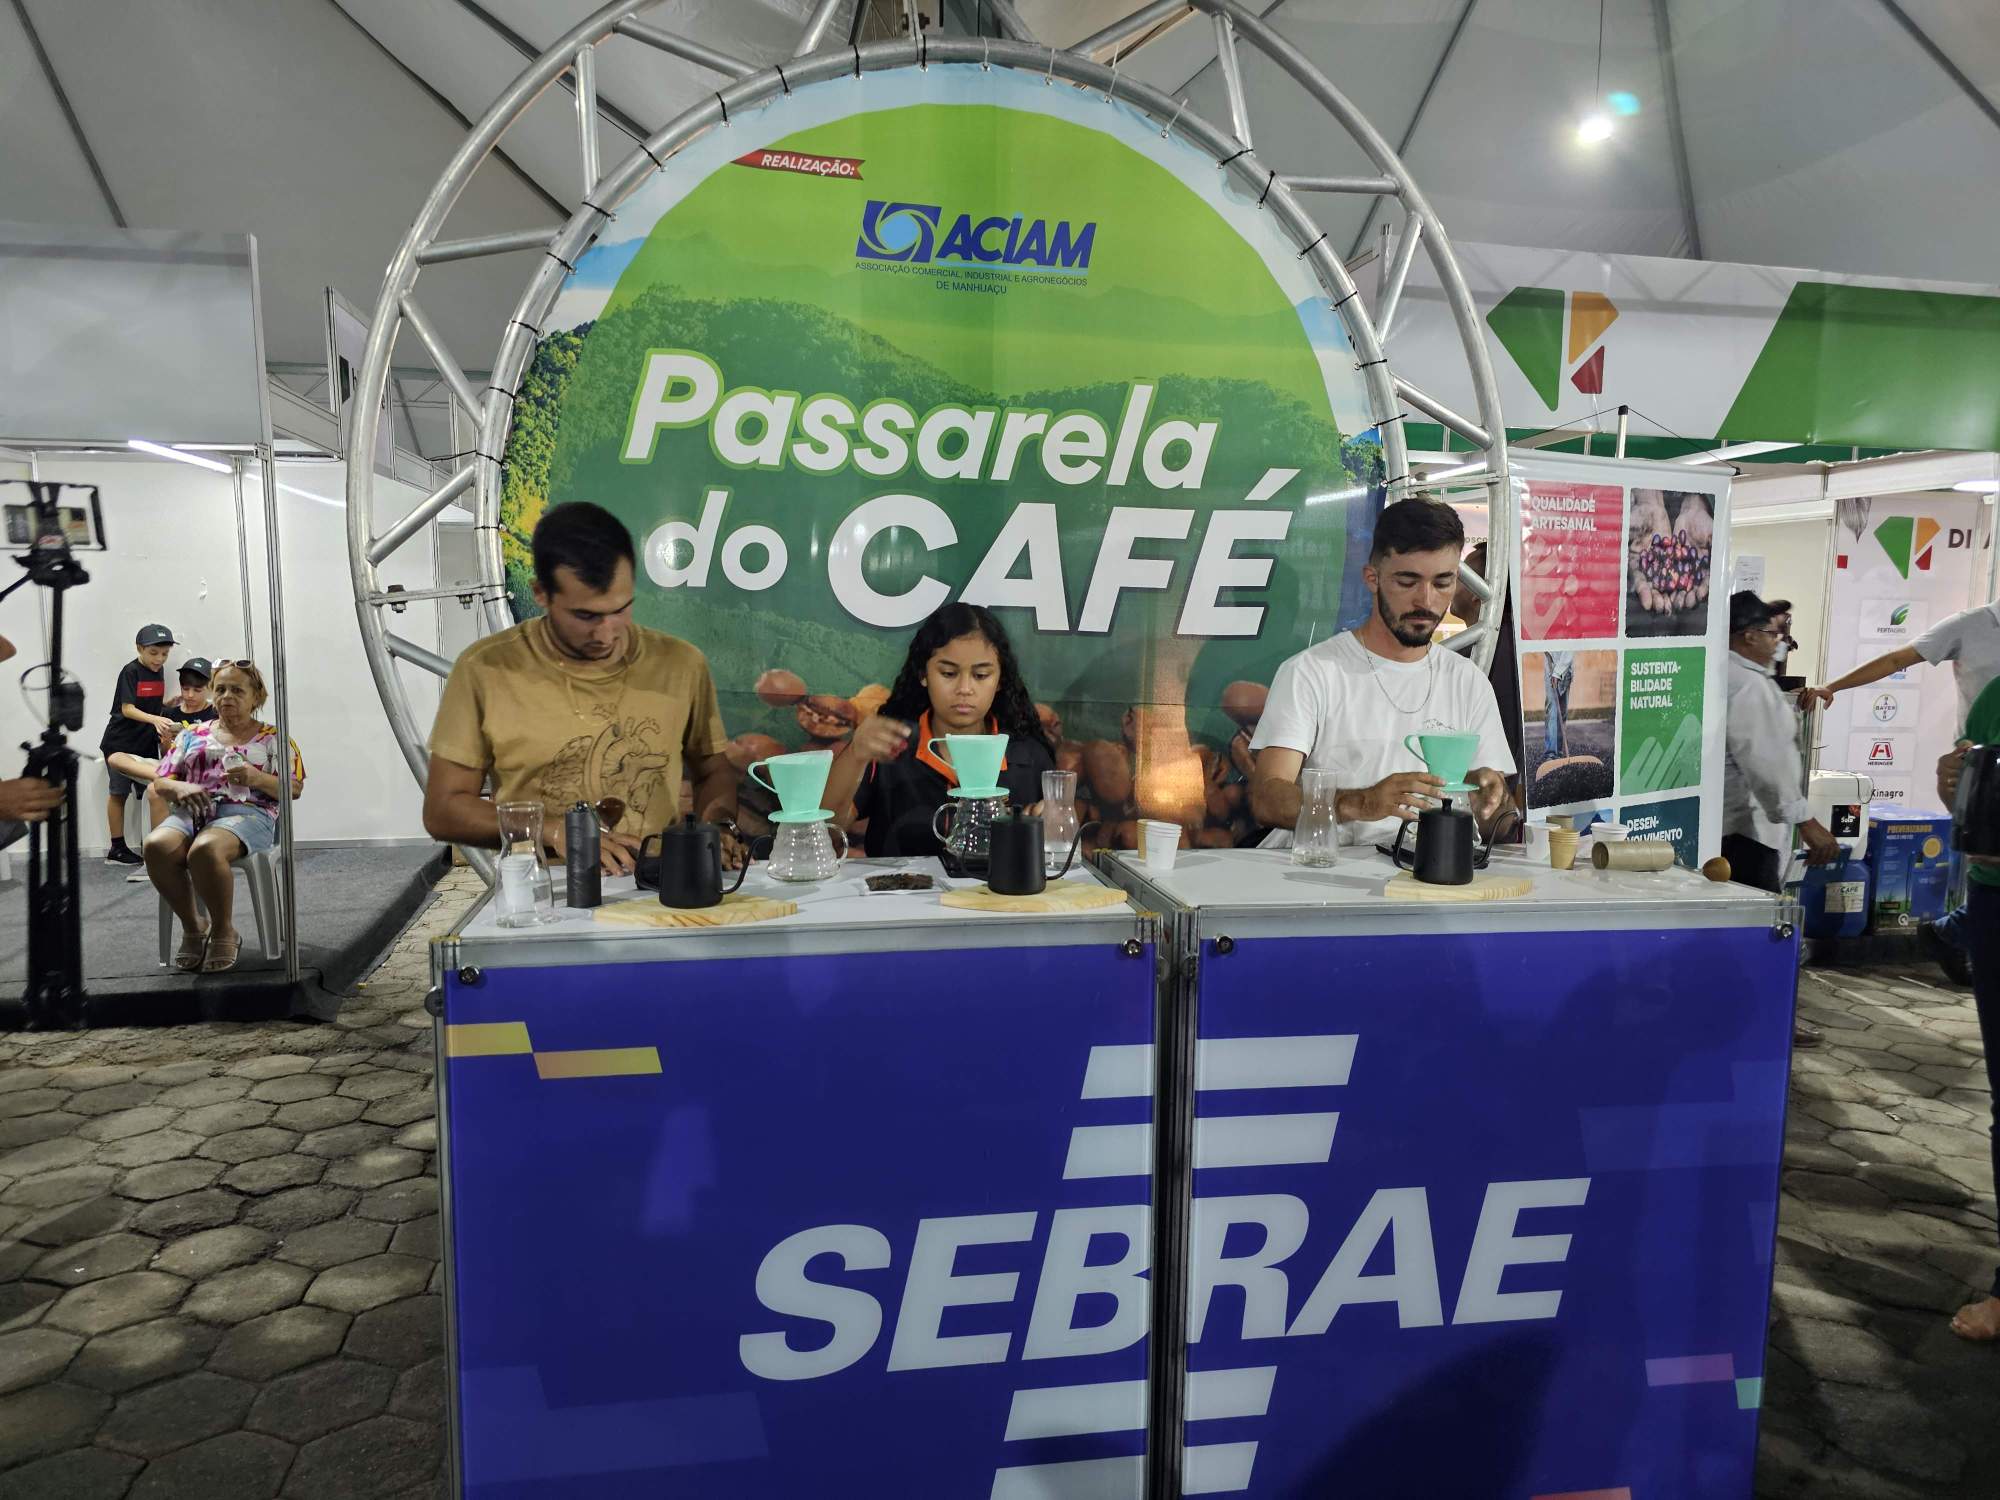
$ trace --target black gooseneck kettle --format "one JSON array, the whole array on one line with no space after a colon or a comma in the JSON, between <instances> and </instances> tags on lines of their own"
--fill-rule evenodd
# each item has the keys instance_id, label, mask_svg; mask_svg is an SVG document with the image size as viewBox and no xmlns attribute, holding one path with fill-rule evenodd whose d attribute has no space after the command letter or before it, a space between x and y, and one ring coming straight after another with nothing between
<instances>
[{"instance_id":1,"label":"black gooseneck kettle","mask_svg":"<svg viewBox=\"0 0 2000 1500\"><path fill-rule=\"evenodd\" d=\"M1404 839L1412 824L1402 823L1390 855L1399 868L1409 870L1419 882L1443 885L1464 885L1472 882L1476 869L1485 863L1486 850L1479 847L1476 819L1466 807L1454 806L1447 796L1437 807L1424 810L1417 817L1414 853L1405 855Z\"/></svg>"},{"instance_id":2,"label":"black gooseneck kettle","mask_svg":"<svg viewBox=\"0 0 2000 1500\"><path fill-rule=\"evenodd\" d=\"M642 887L657 885L661 905L681 909L712 907L739 888L748 872L748 862L738 871L734 883L723 886L719 828L714 823L684 821L648 837L641 846L637 883Z\"/></svg>"},{"instance_id":3,"label":"black gooseneck kettle","mask_svg":"<svg viewBox=\"0 0 2000 1500\"><path fill-rule=\"evenodd\" d=\"M1042 893L1050 877L1046 874L1044 824L1041 817L1019 813L997 815L989 825L988 887L998 895L1034 895ZM1092 823L1080 827L1055 878L1066 875L1074 860L1086 830L1099 825Z\"/></svg>"}]
</instances>

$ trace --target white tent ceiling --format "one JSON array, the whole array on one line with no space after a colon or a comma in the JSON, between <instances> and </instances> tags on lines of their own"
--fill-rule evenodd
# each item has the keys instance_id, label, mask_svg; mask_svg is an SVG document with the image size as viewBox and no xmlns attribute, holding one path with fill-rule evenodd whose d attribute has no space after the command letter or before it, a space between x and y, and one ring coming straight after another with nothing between
<instances>
[{"instance_id":1,"label":"white tent ceiling","mask_svg":"<svg viewBox=\"0 0 2000 1500\"><path fill-rule=\"evenodd\" d=\"M1455 238L1993 283L2000 219L2000 2L1968 0L1250 0L1398 145ZM30 221L250 231L261 243L268 354L277 368L324 364L322 287L371 304L386 260L464 133L532 53L596 7L593 0L0 0L0 216ZM455 237L555 224L581 197L570 95L551 89L482 170L451 219ZM717 84L715 74L622 40L601 50L604 160L630 151L630 128L655 129ZM1245 50L1249 118L1259 154L1282 171L1329 175L1361 169L1363 160L1294 85ZM524 256L444 266L425 276L425 305L464 365L484 367L526 271ZM812 0L665 0L644 19L753 62L791 54ZM1119 64L1219 121L1228 118L1210 25L1192 19ZM1043 40L1071 44L1138 6L1140 0L1018 0L1017 10ZM1608 143L1583 147L1574 127L1594 98L1615 90L1640 102ZM1367 200L1320 196L1312 204L1336 244L1366 246ZM419 407L415 445L437 454L446 442L436 406ZM946 25L990 20L976 0L948 0Z\"/></svg>"}]
</instances>

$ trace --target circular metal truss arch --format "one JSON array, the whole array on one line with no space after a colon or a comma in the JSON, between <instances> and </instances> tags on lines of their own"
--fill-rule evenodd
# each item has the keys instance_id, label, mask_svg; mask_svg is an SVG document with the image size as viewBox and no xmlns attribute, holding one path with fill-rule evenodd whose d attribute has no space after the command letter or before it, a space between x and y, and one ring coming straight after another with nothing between
<instances>
[{"instance_id":1,"label":"circular metal truss arch","mask_svg":"<svg viewBox=\"0 0 2000 1500\"><path fill-rule=\"evenodd\" d=\"M636 20L660 0L614 0L558 38L502 92L448 163L387 266L362 366L346 444L348 545L356 608L369 666L403 755L421 785L427 776L428 748L395 663L400 660L443 677L451 662L387 630L385 609L425 598L474 598L489 632L510 626L501 543L501 465L516 391L565 276L623 201L686 145L773 96L803 85L906 68L955 65L1010 68L1133 107L1208 154L1270 213L1314 270L1347 332L1382 444L1390 496L1451 491L1488 503L1490 537L1484 570L1460 570L1473 594L1487 603L1505 595L1514 513L1504 423L1483 326L1440 220L1389 143L1308 58L1235 0L1157 0L1070 50L1034 44L1007 7L1008 39L921 37L816 50L761 68ZM575 86L582 202L562 227L447 241L440 230L472 176L513 123L567 72ZM406 323L425 348L476 436L451 477L412 511L378 532L374 527L374 450L396 339ZM624 160L601 174L597 162L595 48L618 37L708 67L730 81L641 142ZM1263 164L1252 147L1236 54L1239 38L1282 69L1364 150L1378 176L1346 178L1288 176ZM423 311L414 290L425 265L533 249L542 253L502 333L485 390L476 390ZM1464 417L1391 371L1382 346L1418 251L1425 255L1458 331L1477 410ZM1118 47L1163 19L1190 9L1210 16L1230 97L1232 124L1223 128L1119 69ZM1390 195L1406 212L1400 238L1382 265L1373 309L1298 198L1320 191ZM473 494L479 578L429 591L384 590L378 566L468 492ZM1424 480L1412 476L1402 426L1412 409L1470 443L1467 463ZM1499 611L1486 608L1479 623L1449 642L1489 669L1498 640ZM835 0L823 0L803 35L821 37Z\"/></svg>"}]
</instances>

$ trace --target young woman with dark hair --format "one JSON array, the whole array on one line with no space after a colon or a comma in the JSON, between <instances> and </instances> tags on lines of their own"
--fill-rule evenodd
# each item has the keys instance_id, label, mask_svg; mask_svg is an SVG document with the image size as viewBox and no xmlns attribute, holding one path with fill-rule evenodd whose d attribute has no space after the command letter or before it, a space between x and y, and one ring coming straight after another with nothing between
<instances>
[{"instance_id":1,"label":"young woman with dark hair","mask_svg":"<svg viewBox=\"0 0 2000 1500\"><path fill-rule=\"evenodd\" d=\"M863 722L833 763L825 797L845 828L862 817L868 821L864 848L870 856L928 855L940 852L932 827L933 814L959 782L946 757L930 751L928 740L951 734L1005 734L1009 738L999 782L1017 809L1039 804L1042 773L1055 767L1052 749L1003 627L987 609L960 603L942 606L917 628L889 697L879 713Z\"/></svg>"}]
</instances>

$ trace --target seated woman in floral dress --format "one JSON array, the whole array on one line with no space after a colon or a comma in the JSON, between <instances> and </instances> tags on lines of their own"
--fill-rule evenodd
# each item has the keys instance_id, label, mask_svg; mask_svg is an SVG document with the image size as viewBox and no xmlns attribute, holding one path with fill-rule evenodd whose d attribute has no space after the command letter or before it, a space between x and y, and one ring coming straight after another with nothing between
<instances>
[{"instance_id":1,"label":"seated woman in floral dress","mask_svg":"<svg viewBox=\"0 0 2000 1500\"><path fill-rule=\"evenodd\" d=\"M155 786L174 809L146 838L144 850L148 874L181 923L183 938L174 965L185 972L221 973L237 963L241 938L233 924L233 861L275 846L280 799L285 789L275 769L287 761L280 755L276 730L253 717L268 697L261 671L247 660L218 662L209 686L216 719L184 729L158 764ZM288 748L290 796L300 796L306 772L295 741Z\"/></svg>"}]
</instances>

